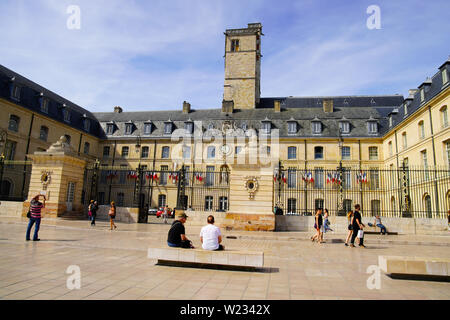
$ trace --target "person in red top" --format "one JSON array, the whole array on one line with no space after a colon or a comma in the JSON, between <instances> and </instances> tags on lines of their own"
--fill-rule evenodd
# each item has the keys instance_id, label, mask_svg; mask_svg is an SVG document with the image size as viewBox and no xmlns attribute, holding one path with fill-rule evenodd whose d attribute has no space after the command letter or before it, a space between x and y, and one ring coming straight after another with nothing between
<instances>
[{"instance_id":1,"label":"person in red top","mask_svg":"<svg viewBox=\"0 0 450 320\"><path fill-rule=\"evenodd\" d=\"M31 228L33 227L34 223L36 223L34 234L33 241L37 241L41 240L38 237L38 232L40 227L41 217L41 212L42 208L45 208L45 203L46 199L45 196L41 195L37 195L31 200L30 205L30 212L29 223L27 229L26 236L26 240L29 241L30 239ZM39 202L39 198L42 196L44 200L43 203Z\"/></svg>"}]
</instances>

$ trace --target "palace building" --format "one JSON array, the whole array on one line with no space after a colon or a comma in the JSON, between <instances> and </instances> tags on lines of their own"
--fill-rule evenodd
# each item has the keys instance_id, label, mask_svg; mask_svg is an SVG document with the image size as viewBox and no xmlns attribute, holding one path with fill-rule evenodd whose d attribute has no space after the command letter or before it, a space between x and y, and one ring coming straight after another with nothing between
<instances>
[{"instance_id":1,"label":"palace building","mask_svg":"<svg viewBox=\"0 0 450 320\"><path fill-rule=\"evenodd\" d=\"M178 110L129 112L117 106L110 112L91 112L0 65L1 151L1 198L7 202L29 200L31 167L36 155L42 154L63 135L67 138L59 143L70 145L70 155L83 161L84 176L77 181L69 181L64 185L57 216L63 215L67 208L74 210L94 198L104 205L114 200L121 208L136 208L141 222L146 220L146 210L166 205L202 212L217 212L228 225L247 230L274 230L274 214L301 216L312 214L317 207L327 207L334 216L344 215L356 203L362 204L364 214L400 218L445 219L450 208L450 132L448 120L450 58L438 68L438 72L410 91L406 98L401 95L280 97L261 97L260 87L263 33L261 23L250 23L246 28L225 30L225 71L223 99L209 109L197 109L184 100Z\"/></svg>"}]
</instances>

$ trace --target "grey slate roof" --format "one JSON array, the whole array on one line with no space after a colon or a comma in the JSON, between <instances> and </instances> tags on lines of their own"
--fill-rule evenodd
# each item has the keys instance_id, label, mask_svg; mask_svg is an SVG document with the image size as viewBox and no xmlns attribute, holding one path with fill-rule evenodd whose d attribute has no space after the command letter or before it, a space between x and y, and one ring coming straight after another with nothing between
<instances>
[{"instance_id":1,"label":"grey slate roof","mask_svg":"<svg viewBox=\"0 0 450 320\"><path fill-rule=\"evenodd\" d=\"M174 129L183 129L185 121L202 121L203 132L207 129L209 124L213 122L214 128L221 129L224 120L232 120L239 129L245 122L248 128L260 129L262 121L269 119L272 124L272 129L279 129L281 137L338 137L338 122L344 117L351 123L351 132L346 136L363 137L375 137L380 136L387 130L387 116L397 105L374 107L347 107L335 108L333 113L325 113L321 105L316 107L296 107L284 109L280 112L276 112L272 109L264 108L240 110L236 110L231 114L223 114L220 109L213 109L191 110L190 114L185 114L180 111L127 112L117 113L110 112L106 113L93 113L101 123L105 133L107 123L112 121L117 126L114 134L107 136L112 138L125 137L163 137L164 123L170 119L174 124ZM375 135L367 133L367 120L371 117L379 123L379 133ZM321 135L313 135L311 129L311 120L318 117L322 123L323 131ZM296 120L298 130L296 134L287 134L287 120ZM131 135L125 135L125 123L131 120L134 124L134 130ZM152 121L153 129L151 135L144 135L144 122ZM399 96L397 101L403 101L403 97Z\"/></svg>"},{"instance_id":2,"label":"grey slate roof","mask_svg":"<svg viewBox=\"0 0 450 320\"><path fill-rule=\"evenodd\" d=\"M441 70L445 70L450 74L450 58L439 68L442 69L438 72L430 79L426 79L418 88L424 87L425 98L423 102L420 101L420 89L416 91L416 93L410 98L414 98L410 102L408 106L408 111L406 115L403 104L398 109L398 113L392 114L393 124L392 128L389 128L389 130L393 130L403 121L412 115L416 111L424 105L425 105L432 99L441 92L449 87L450 87L450 80L443 86L442 79L442 75ZM430 85L424 85L424 83L430 83Z\"/></svg>"},{"instance_id":3,"label":"grey slate roof","mask_svg":"<svg viewBox=\"0 0 450 320\"><path fill-rule=\"evenodd\" d=\"M95 136L99 136L100 132L100 124L93 114L89 111L77 105L66 99L7 68L0 64L0 97L4 99L12 102L35 112L40 113L53 119L79 130L84 131L83 123L84 115L91 120L89 133ZM42 92L43 96L49 99L48 114L41 112L39 98ZM20 100L18 101L11 98L11 86L13 83L17 85L21 88L20 93ZM64 104L70 110L71 118L70 123L64 122L63 115L60 107ZM15 77L14 81L10 80Z\"/></svg>"}]
</instances>

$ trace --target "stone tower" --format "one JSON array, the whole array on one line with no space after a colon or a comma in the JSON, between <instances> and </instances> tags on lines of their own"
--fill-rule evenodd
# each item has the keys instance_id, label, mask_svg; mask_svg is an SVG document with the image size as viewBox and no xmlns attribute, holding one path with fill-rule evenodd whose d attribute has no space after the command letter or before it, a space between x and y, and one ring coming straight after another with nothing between
<instances>
[{"instance_id":1,"label":"stone tower","mask_svg":"<svg viewBox=\"0 0 450 320\"><path fill-rule=\"evenodd\" d=\"M223 107L229 110L231 104L233 109L253 109L259 103L260 95L260 71L261 49L262 23L250 23L247 28L237 29L227 29L225 33L225 73Z\"/></svg>"}]
</instances>

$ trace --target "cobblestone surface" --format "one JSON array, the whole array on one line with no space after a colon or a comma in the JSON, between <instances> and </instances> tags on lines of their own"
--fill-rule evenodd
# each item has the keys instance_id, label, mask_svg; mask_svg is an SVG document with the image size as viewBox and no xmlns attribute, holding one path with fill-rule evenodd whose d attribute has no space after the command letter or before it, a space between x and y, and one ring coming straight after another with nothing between
<instances>
[{"instance_id":1,"label":"cobblestone surface","mask_svg":"<svg viewBox=\"0 0 450 320\"><path fill-rule=\"evenodd\" d=\"M281 233L224 231L224 243L227 248L264 251L266 267L258 272L218 270L162 266L147 258L147 250L149 246L164 245L169 226L152 217L150 224L118 224L118 229L110 232L108 222L98 221L96 227L90 227L87 221L68 221L53 219L43 220L40 233L41 242L25 242L26 219L2 218L0 227L0 299L85 299L89 300L108 299L310 299L450 299L450 283L442 282L407 280L395 280L381 273L381 289L368 290L366 282L370 275L366 273L367 267L378 264L378 255L400 255L450 258L450 236L391 236L367 235L367 249L346 247L337 241L346 235L326 234L327 243L319 244L309 241L310 234L298 232L285 232ZM65 284L69 275L65 272L70 265L78 265L81 270L81 289L69 290ZM199 246L199 227L191 227L186 231L195 244ZM230 239L226 236L233 236L238 239Z\"/></svg>"}]
</instances>

